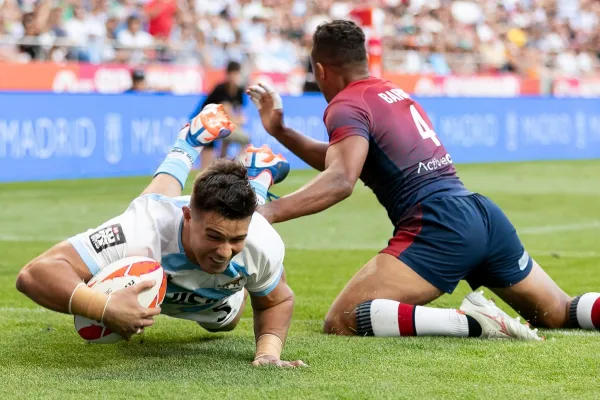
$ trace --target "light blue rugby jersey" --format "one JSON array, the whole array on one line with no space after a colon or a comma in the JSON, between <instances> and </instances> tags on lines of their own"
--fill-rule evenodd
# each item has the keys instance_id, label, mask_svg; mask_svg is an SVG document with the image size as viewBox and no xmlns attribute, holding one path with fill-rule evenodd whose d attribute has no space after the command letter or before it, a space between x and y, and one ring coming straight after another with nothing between
<instances>
[{"instance_id":1,"label":"light blue rugby jersey","mask_svg":"<svg viewBox=\"0 0 600 400\"><path fill-rule=\"evenodd\" d=\"M109 264L128 256L144 256L160 261L168 277L167 293L161 307L163 314L174 316L203 311L212 308L245 287L251 295L264 296L271 292L278 284L282 273L285 248L281 237L262 215L255 213L252 218L244 250L232 259L227 269L221 274L209 274L190 262L184 253L181 241L181 234L183 223L182 207L189 204L190 196L184 196L173 198L154 194L138 197L132 202L123 214L111 219L98 227L76 235L68 240L82 257L93 276Z\"/></svg>"}]
</instances>

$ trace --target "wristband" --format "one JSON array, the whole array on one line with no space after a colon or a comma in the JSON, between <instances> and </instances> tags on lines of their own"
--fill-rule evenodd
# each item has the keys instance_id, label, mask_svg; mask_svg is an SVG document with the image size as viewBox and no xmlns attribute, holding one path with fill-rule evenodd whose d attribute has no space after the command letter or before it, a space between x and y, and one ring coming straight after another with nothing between
<instances>
[{"instance_id":1,"label":"wristband","mask_svg":"<svg viewBox=\"0 0 600 400\"><path fill-rule=\"evenodd\" d=\"M71 302L71 313L75 315L79 315L93 320L100 321L102 320L105 309L110 297L102 293L95 292L86 285L77 285L72 294L70 304Z\"/></svg>"},{"instance_id":2,"label":"wristband","mask_svg":"<svg viewBox=\"0 0 600 400\"><path fill-rule=\"evenodd\" d=\"M267 355L271 355L280 358L283 346L282 340L277 336L273 334L264 334L259 336L256 342L256 351L255 360Z\"/></svg>"}]
</instances>

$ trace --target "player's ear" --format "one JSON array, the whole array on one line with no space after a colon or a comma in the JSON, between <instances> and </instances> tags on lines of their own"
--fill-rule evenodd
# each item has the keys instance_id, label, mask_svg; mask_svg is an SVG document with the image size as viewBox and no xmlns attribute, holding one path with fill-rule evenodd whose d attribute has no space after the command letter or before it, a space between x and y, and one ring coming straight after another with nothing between
<instances>
[{"instance_id":1,"label":"player's ear","mask_svg":"<svg viewBox=\"0 0 600 400\"><path fill-rule=\"evenodd\" d=\"M182 211L183 211L184 219L188 222L190 221L192 216L191 215L191 209L187 206L183 206Z\"/></svg>"},{"instance_id":2,"label":"player's ear","mask_svg":"<svg viewBox=\"0 0 600 400\"><path fill-rule=\"evenodd\" d=\"M318 78L321 81L325 79L325 74L326 76L325 70L322 64L317 62L314 69L315 69L314 73Z\"/></svg>"}]
</instances>

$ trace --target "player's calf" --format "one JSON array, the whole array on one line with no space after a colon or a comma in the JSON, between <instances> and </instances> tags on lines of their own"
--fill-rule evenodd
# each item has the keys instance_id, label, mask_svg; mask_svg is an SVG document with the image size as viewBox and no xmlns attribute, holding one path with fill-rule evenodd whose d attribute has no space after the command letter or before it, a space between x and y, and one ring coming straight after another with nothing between
<instances>
[{"instance_id":1,"label":"player's calf","mask_svg":"<svg viewBox=\"0 0 600 400\"><path fill-rule=\"evenodd\" d=\"M204 147L216 140L228 136L235 127L231 122L223 109L222 105L209 104L188 124L181 129L175 143L168 153L165 159L157 169L154 174L152 183L146 188L142 194L155 193L173 197L181 195L189 174Z\"/></svg>"}]
</instances>

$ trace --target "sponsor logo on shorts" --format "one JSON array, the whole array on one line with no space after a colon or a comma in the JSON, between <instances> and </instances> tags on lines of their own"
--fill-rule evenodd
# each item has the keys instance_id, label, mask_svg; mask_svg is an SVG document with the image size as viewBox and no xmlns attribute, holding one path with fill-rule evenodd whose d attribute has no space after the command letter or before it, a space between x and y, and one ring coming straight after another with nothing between
<instances>
[{"instance_id":1,"label":"sponsor logo on shorts","mask_svg":"<svg viewBox=\"0 0 600 400\"><path fill-rule=\"evenodd\" d=\"M99 253L106 249L126 242L125 236L123 232L120 224L115 224L104 228L100 229L89 236L90 241L96 253Z\"/></svg>"},{"instance_id":2,"label":"sponsor logo on shorts","mask_svg":"<svg viewBox=\"0 0 600 400\"><path fill-rule=\"evenodd\" d=\"M529 256L527 251L524 251L523 255L522 256L519 260L518 264L521 271L523 271L527 266L529 262Z\"/></svg>"},{"instance_id":3,"label":"sponsor logo on shorts","mask_svg":"<svg viewBox=\"0 0 600 400\"><path fill-rule=\"evenodd\" d=\"M453 164L453 160L449 154L447 154L440 158L433 158L426 162L419 162L418 169L419 175L423 171L427 172L434 171L444 166L448 165Z\"/></svg>"}]
</instances>

